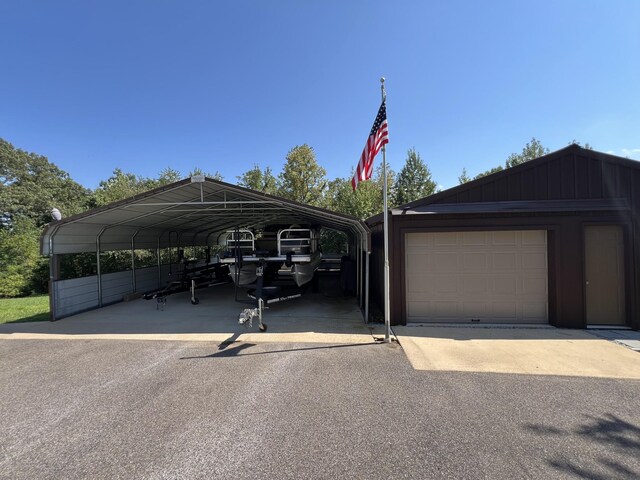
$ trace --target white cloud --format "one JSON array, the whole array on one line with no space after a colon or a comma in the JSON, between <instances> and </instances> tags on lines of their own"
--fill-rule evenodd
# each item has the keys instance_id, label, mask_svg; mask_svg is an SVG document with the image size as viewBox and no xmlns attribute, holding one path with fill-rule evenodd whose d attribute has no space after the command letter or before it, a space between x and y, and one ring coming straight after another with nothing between
<instances>
[{"instance_id":1,"label":"white cloud","mask_svg":"<svg viewBox=\"0 0 640 480\"><path fill-rule=\"evenodd\" d=\"M622 148L619 150L608 150L606 153L619 156L633 158L640 159L640 148Z\"/></svg>"},{"instance_id":2,"label":"white cloud","mask_svg":"<svg viewBox=\"0 0 640 480\"><path fill-rule=\"evenodd\" d=\"M633 148L629 149L625 148L621 148L621 152L623 156L633 157L640 156L640 148Z\"/></svg>"}]
</instances>

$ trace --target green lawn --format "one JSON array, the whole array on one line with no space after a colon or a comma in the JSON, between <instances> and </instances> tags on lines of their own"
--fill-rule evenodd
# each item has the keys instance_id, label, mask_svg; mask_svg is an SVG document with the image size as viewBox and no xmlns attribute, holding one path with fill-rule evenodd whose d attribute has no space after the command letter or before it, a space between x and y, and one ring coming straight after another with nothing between
<instances>
[{"instance_id":1,"label":"green lawn","mask_svg":"<svg viewBox=\"0 0 640 480\"><path fill-rule=\"evenodd\" d=\"M5 323L18 322L45 321L49 320L49 300L48 295L35 295L31 297L7 299L0 299L0 324Z\"/></svg>"}]
</instances>

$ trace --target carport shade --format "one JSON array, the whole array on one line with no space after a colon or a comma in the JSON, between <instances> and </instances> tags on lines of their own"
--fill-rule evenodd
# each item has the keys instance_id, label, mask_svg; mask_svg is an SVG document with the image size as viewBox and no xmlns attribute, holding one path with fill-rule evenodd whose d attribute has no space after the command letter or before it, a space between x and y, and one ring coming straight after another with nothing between
<instances>
[{"instance_id":1,"label":"carport shade","mask_svg":"<svg viewBox=\"0 0 640 480\"><path fill-rule=\"evenodd\" d=\"M48 225L41 237L41 253L51 257L62 254L97 252L98 306L102 306L101 272L99 252L115 250L156 249L187 246L206 246L216 242L219 234L235 227L257 229L273 224L285 225L309 224L345 232L355 249L358 275L357 290L361 308L364 307L364 318L368 320L369 288L369 254L365 255L366 262L362 262L362 252L370 253L370 231L364 222L354 217L292 201L201 176L194 176L120 201L54 222ZM55 282L55 261L50 261L50 281ZM51 299L52 320L56 318L54 294ZM135 265L133 265L133 287L135 292Z\"/></svg>"},{"instance_id":2,"label":"carport shade","mask_svg":"<svg viewBox=\"0 0 640 480\"><path fill-rule=\"evenodd\" d=\"M370 232L365 223L354 217L292 201L201 176L196 176L134 196L130 198L50 223L41 237L41 250L43 255L96 252L99 245L100 251L165 248L179 246L205 246L217 240L217 235L234 227L258 229L270 224L310 224L345 232L362 252L370 252Z\"/></svg>"}]
</instances>

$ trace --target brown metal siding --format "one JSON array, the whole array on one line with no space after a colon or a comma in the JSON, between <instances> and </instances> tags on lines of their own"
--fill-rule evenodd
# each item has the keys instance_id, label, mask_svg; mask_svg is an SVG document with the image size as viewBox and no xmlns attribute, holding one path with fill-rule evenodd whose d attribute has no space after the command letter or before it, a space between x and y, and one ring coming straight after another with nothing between
<instances>
[{"instance_id":1,"label":"brown metal siding","mask_svg":"<svg viewBox=\"0 0 640 480\"><path fill-rule=\"evenodd\" d=\"M390 250L391 278L391 318L393 325L406 323L404 272L404 237L406 233L421 231L515 229L546 229L548 233L549 283L549 322L560 327L581 328L585 326L584 257L584 224L622 224L627 232L626 255L630 267L626 282L628 321L633 328L640 329L640 199L640 163L572 146L553 154L430 197L411 203L412 207L434 204L539 200L557 200L561 206L563 200L626 198L631 211L615 212L589 212L550 214L535 212L525 214L465 215L402 215L393 217L390 232L391 243L396 247ZM372 271L374 284L382 285L382 268ZM383 289L379 287L376 293L382 298ZM374 251L380 251L374 241ZM383 225L379 225L381 239Z\"/></svg>"}]
</instances>

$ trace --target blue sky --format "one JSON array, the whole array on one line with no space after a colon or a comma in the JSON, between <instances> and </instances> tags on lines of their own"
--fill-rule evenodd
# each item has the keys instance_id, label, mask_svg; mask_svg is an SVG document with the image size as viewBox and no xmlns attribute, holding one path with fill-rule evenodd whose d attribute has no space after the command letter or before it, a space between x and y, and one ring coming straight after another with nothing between
<instances>
[{"instance_id":1,"label":"blue sky","mask_svg":"<svg viewBox=\"0 0 640 480\"><path fill-rule=\"evenodd\" d=\"M230 183L256 163L279 172L289 149L302 143L311 144L330 178L349 176L360 155L380 101L380 75L386 76L390 138L387 157L393 169L401 169L408 149L415 146L442 187L454 186L463 167L472 175L501 163L535 136L552 151L566 146L571 140L590 143L595 149L640 160L640 1L555 0L530 2L498 1L269 1L25 1L0 3L0 45L3 63L0 78L0 137L25 150L43 154L85 186L94 188L116 168L153 178L167 165L185 174L194 167L222 174Z\"/></svg>"}]
</instances>

